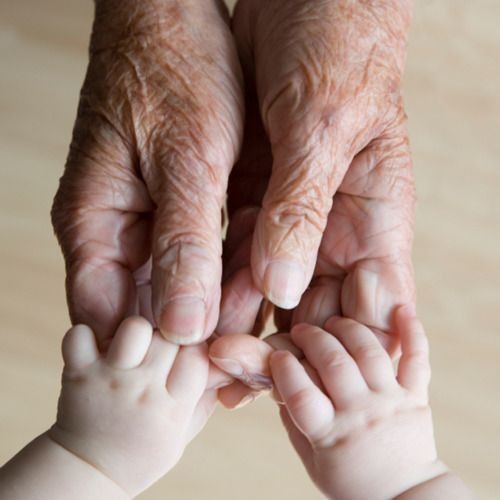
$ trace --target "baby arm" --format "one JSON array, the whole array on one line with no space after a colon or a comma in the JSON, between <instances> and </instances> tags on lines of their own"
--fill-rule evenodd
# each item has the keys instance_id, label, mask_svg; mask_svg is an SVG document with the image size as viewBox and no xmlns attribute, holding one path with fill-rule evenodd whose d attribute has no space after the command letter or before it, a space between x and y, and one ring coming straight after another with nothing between
<instances>
[{"instance_id":1,"label":"baby arm","mask_svg":"<svg viewBox=\"0 0 500 500\"><path fill-rule=\"evenodd\" d=\"M305 359L302 363L289 353L282 351L275 352L271 358L271 370L278 396L283 403L280 413L292 444L302 460L311 478L327 497L348 500L369 498L383 500L394 498L403 500L444 498L465 499L474 498L464 484L438 459L433 432L431 412L428 401L428 388L430 373L427 339L420 323L405 307L396 312L396 324L401 338L402 354L396 375L390 358L370 329L350 319L332 317L325 325L326 331L314 326L299 325L291 331L293 342L304 352Z\"/></svg>"},{"instance_id":2,"label":"baby arm","mask_svg":"<svg viewBox=\"0 0 500 500\"><path fill-rule=\"evenodd\" d=\"M129 495L110 479L97 469L61 446L52 439L48 433L44 433L30 443L6 464L0 470L0 499L5 500L38 499L42 498L60 500L69 498L87 500L91 498L100 499L119 500L130 499Z\"/></svg>"},{"instance_id":3,"label":"baby arm","mask_svg":"<svg viewBox=\"0 0 500 500\"><path fill-rule=\"evenodd\" d=\"M0 470L0 498L12 500L51 499L121 499L134 497L166 473L177 463L190 440L201 430L216 404L216 390L206 390L209 368L206 345L180 347L165 340L143 318L135 317L126 320L120 325L105 356L98 351L94 334L88 327L81 325L73 327L63 339L64 368L57 420L51 429L33 441Z\"/></svg>"}]
</instances>

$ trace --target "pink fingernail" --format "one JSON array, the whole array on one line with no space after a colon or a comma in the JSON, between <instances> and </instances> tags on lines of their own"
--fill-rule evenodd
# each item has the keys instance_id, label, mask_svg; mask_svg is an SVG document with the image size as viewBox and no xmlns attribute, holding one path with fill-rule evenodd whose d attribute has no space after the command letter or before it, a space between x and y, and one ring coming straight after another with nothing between
<instances>
[{"instance_id":1,"label":"pink fingernail","mask_svg":"<svg viewBox=\"0 0 500 500\"><path fill-rule=\"evenodd\" d=\"M172 342L183 345L188 344L192 344L201 341L204 335L205 315L205 304L202 299L195 297L183 297L168 301L164 306L161 316L160 323L161 330L164 336Z\"/></svg>"},{"instance_id":2,"label":"pink fingernail","mask_svg":"<svg viewBox=\"0 0 500 500\"><path fill-rule=\"evenodd\" d=\"M236 410L242 408L255 400L255 395L251 394L248 395L242 398L238 404L232 408L232 410Z\"/></svg>"},{"instance_id":3,"label":"pink fingernail","mask_svg":"<svg viewBox=\"0 0 500 500\"><path fill-rule=\"evenodd\" d=\"M270 376L257 371L253 371L249 369L245 369L243 365L232 359L211 357L212 362L218 367L227 373L236 378L252 389L259 390L269 390L272 386L272 380Z\"/></svg>"},{"instance_id":4,"label":"pink fingernail","mask_svg":"<svg viewBox=\"0 0 500 500\"><path fill-rule=\"evenodd\" d=\"M280 260L271 262L267 267L265 273L263 286L266 297L275 305L284 309L292 309L297 306L299 302L305 287L305 274L303 268L297 262Z\"/></svg>"}]
</instances>

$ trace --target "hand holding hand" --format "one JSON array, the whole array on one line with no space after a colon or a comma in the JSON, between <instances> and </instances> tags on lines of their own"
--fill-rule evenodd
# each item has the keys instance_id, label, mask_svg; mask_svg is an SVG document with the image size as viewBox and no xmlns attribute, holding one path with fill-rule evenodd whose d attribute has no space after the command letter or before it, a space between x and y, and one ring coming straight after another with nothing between
<instances>
[{"instance_id":1,"label":"hand holding hand","mask_svg":"<svg viewBox=\"0 0 500 500\"><path fill-rule=\"evenodd\" d=\"M229 357L242 350L235 333L261 333L260 313L263 297L277 305L275 318L279 331L289 331L293 325L302 322L321 326L333 314L350 317L370 327L392 355L396 353L399 341L391 322L395 307L416 302L411 257L415 196L415 189L400 85L405 56L405 45L411 14L411 1L325 2L240 0L235 13L233 27L246 82L247 116L241 157L230 177L228 200L230 219L224 255L224 280L218 334L229 336L218 341L218 350ZM271 283L265 269L274 262L290 264L301 270L304 282L298 286L294 273L285 271ZM244 360L246 381L252 378L251 368L265 366L268 360L255 358L266 349L262 347L250 350ZM221 391L221 401L231 406L244 392L239 384L237 396L231 387ZM228 371L238 379L239 373Z\"/></svg>"},{"instance_id":2,"label":"hand holding hand","mask_svg":"<svg viewBox=\"0 0 500 500\"><path fill-rule=\"evenodd\" d=\"M297 306L312 277L327 274L346 284L340 299L345 314L378 328L387 327L393 296L411 274L409 251L411 244L414 192L400 84L405 59L407 33L411 16L411 1L355 3L343 1L329 2L239 0L234 16L233 27L246 80L248 117L241 159L231 178L229 197L230 213L245 205L261 205L253 231L251 257L252 276L256 287L276 306L289 310ZM363 272L372 273L372 282L367 294L379 293L379 287L387 296L375 317L356 289L358 277ZM391 266L402 268L388 271ZM327 242L324 234L328 225Z\"/></svg>"},{"instance_id":3,"label":"hand holding hand","mask_svg":"<svg viewBox=\"0 0 500 500\"><path fill-rule=\"evenodd\" d=\"M221 271L221 210L224 202L228 175L238 153L241 139L243 115L242 80L234 42L229 29L229 17L221 0L202 2L190 0L97 0L89 64L81 95L69 156L52 211L53 223L66 260L68 304L73 323L85 323L92 327L101 343L109 339L124 317L137 312L154 320L165 337L180 344L200 342L212 333L218 320ZM140 303L138 290L149 290L149 297Z\"/></svg>"},{"instance_id":4,"label":"hand holding hand","mask_svg":"<svg viewBox=\"0 0 500 500\"><path fill-rule=\"evenodd\" d=\"M326 331L314 326L298 325L291 332L292 341L304 352L306 361L312 367L313 379L295 357L284 351L275 352L270 359L271 373L282 403L280 414L292 443L314 482L330 498L354 499L365 498L383 499L393 498L417 485L446 473L447 469L437 458L427 391L430 375L427 341L422 326L405 307L396 312L396 327L402 343L402 354L396 376L389 357L374 334L366 327L350 319L332 318L325 326Z\"/></svg>"},{"instance_id":5,"label":"hand holding hand","mask_svg":"<svg viewBox=\"0 0 500 500\"><path fill-rule=\"evenodd\" d=\"M133 317L122 322L115 334L106 355L99 354L95 335L88 327L81 325L74 326L66 335L63 342L63 353L65 364L57 421L48 433L51 438L74 455L97 469L131 496L137 495L170 470L179 460L188 444L203 427L215 407L217 399L216 390L207 390L209 367L206 345L180 347L165 340L143 318Z\"/></svg>"}]
</instances>

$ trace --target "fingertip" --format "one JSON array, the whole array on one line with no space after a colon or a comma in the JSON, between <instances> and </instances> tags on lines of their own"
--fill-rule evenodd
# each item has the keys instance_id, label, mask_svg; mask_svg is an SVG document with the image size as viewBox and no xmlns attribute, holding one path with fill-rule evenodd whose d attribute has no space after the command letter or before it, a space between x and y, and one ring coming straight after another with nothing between
<instances>
[{"instance_id":1,"label":"fingertip","mask_svg":"<svg viewBox=\"0 0 500 500\"><path fill-rule=\"evenodd\" d=\"M401 339L401 357L398 364L397 377L399 383L405 388L415 392L427 398L427 391L431 376L431 370L429 356L429 341L425 332L423 325L418 318L414 315L412 310L400 308L397 310L398 316L396 317L397 323L398 333Z\"/></svg>"},{"instance_id":2,"label":"fingertip","mask_svg":"<svg viewBox=\"0 0 500 500\"><path fill-rule=\"evenodd\" d=\"M300 367L302 370L302 366L295 356L289 352L284 350L279 350L272 353L270 357L270 367L272 380L279 385L285 379L286 379L291 372Z\"/></svg>"},{"instance_id":3,"label":"fingertip","mask_svg":"<svg viewBox=\"0 0 500 500\"><path fill-rule=\"evenodd\" d=\"M414 304L404 304L397 307L394 313L395 322L397 327L414 318L417 318L416 312L416 308Z\"/></svg>"},{"instance_id":4,"label":"fingertip","mask_svg":"<svg viewBox=\"0 0 500 500\"><path fill-rule=\"evenodd\" d=\"M232 377L222 370L215 365L214 363L210 362L209 367L209 374L207 382L207 390L218 390L228 386L234 381L233 377Z\"/></svg>"},{"instance_id":5,"label":"fingertip","mask_svg":"<svg viewBox=\"0 0 500 500\"><path fill-rule=\"evenodd\" d=\"M277 350L273 352L272 352L270 356L270 360L271 368L272 370L273 365L277 365L287 361L290 355L292 357L294 356L286 350Z\"/></svg>"},{"instance_id":6,"label":"fingertip","mask_svg":"<svg viewBox=\"0 0 500 500\"><path fill-rule=\"evenodd\" d=\"M167 380L167 391L175 398L181 399L189 403L195 403L201 396L207 385L209 374L209 360L207 354L207 348L206 344L198 344L196 345L180 347Z\"/></svg>"},{"instance_id":7,"label":"fingertip","mask_svg":"<svg viewBox=\"0 0 500 500\"><path fill-rule=\"evenodd\" d=\"M302 323L298 323L292 326L291 332L295 332L297 334L300 332L306 331L311 329L313 326L305 322L300 322Z\"/></svg>"},{"instance_id":8,"label":"fingertip","mask_svg":"<svg viewBox=\"0 0 500 500\"><path fill-rule=\"evenodd\" d=\"M252 390L240 381L236 381L231 384L218 390L218 397L219 401L226 409L231 410L239 408L251 402L254 398L248 397L252 395Z\"/></svg>"},{"instance_id":9,"label":"fingertip","mask_svg":"<svg viewBox=\"0 0 500 500\"><path fill-rule=\"evenodd\" d=\"M170 342L163 337L157 328L155 328L152 335L149 347L140 366L146 367L154 373L158 380L165 382L175 360L180 348L179 345Z\"/></svg>"},{"instance_id":10,"label":"fingertip","mask_svg":"<svg viewBox=\"0 0 500 500\"><path fill-rule=\"evenodd\" d=\"M416 304L413 302L402 305L401 308L402 310L406 311L406 313L412 317L417 317L417 311Z\"/></svg>"},{"instance_id":11,"label":"fingertip","mask_svg":"<svg viewBox=\"0 0 500 500\"><path fill-rule=\"evenodd\" d=\"M292 338L289 333L275 333L265 338L265 342L275 350L278 351L287 351L293 354L296 358L301 359L304 357L302 350L294 343Z\"/></svg>"},{"instance_id":12,"label":"fingertip","mask_svg":"<svg viewBox=\"0 0 500 500\"><path fill-rule=\"evenodd\" d=\"M334 328L337 323L343 319L344 319L342 316L338 315L332 315L325 321L324 325L324 329L330 331Z\"/></svg>"},{"instance_id":13,"label":"fingertip","mask_svg":"<svg viewBox=\"0 0 500 500\"><path fill-rule=\"evenodd\" d=\"M131 316L122 321L115 334L110 344L107 354L106 359L110 366L121 369L129 369L134 368L142 363L151 344L153 333L152 325L144 318L140 316Z\"/></svg>"},{"instance_id":14,"label":"fingertip","mask_svg":"<svg viewBox=\"0 0 500 500\"><path fill-rule=\"evenodd\" d=\"M222 288L220 308L220 313L216 329L219 334L223 335L243 333L248 334L252 332L262 303L263 297L260 291L254 284L250 267L246 267L234 272L229 279L226 280Z\"/></svg>"},{"instance_id":15,"label":"fingertip","mask_svg":"<svg viewBox=\"0 0 500 500\"><path fill-rule=\"evenodd\" d=\"M86 325L82 324L78 324L72 327L65 335L62 342L62 353L64 362L67 367L76 369L83 368L96 361L99 357L99 353L96 338L92 329Z\"/></svg>"},{"instance_id":16,"label":"fingertip","mask_svg":"<svg viewBox=\"0 0 500 500\"><path fill-rule=\"evenodd\" d=\"M279 350L272 353L270 357L270 368L272 381L276 388L282 385L283 381L287 378L287 374L294 370L296 364L302 366L298 360L290 353L287 351Z\"/></svg>"},{"instance_id":17,"label":"fingertip","mask_svg":"<svg viewBox=\"0 0 500 500\"><path fill-rule=\"evenodd\" d=\"M272 347L262 340L248 335L230 335L221 337L212 343L209 352L209 357L214 364L225 372L249 386L255 389L260 389L269 386L269 357L273 351Z\"/></svg>"},{"instance_id":18,"label":"fingertip","mask_svg":"<svg viewBox=\"0 0 500 500\"><path fill-rule=\"evenodd\" d=\"M396 329L401 338L407 337L411 334L426 338L425 331L422 323L416 315L414 306L410 304L411 305L402 305L396 309L395 314Z\"/></svg>"},{"instance_id":19,"label":"fingertip","mask_svg":"<svg viewBox=\"0 0 500 500\"><path fill-rule=\"evenodd\" d=\"M291 332L291 336L294 343L303 351L308 345L312 338L316 339L325 335L329 335L329 333L317 326L302 323L294 326Z\"/></svg>"},{"instance_id":20,"label":"fingertip","mask_svg":"<svg viewBox=\"0 0 500 500\"><path fill-rule=\"evenodd\" d=\"M125 319L121 324L128 328L132 328L137 331L139 330L147 334L153 335L153 328L151 324L145 317L137 315L133 315Z\"/></svg>"},{"instance_id":21,"label":"fingertip","mask_svg":"<svg viewBox=\"0 0 500 500\"><path fill-rule=\"evenodd\" d=\"M294 261L282 260L276 260L270 262L265 269L262 281L263 292L268 300L278 307L288 310L296 307L299 303L302 295L306 287L306 279L305 272L302 266Z\"/></svg>"},{"instance_id":22,"label":"fingertip","mask_svg":"<svg viewBox=\"0 0 500 500\"><path fill-rule=\"evenodd\" d=\"M205 303L202 299L195 297L183 297L171 300L164 304L158 317L158 327L163 337L170 342L180 345L192 345L203 341L208 336L205 330L206 307Z\"/></svg>"},{"instance_id":23,"label":"fingertip","mask_svg":"<svg viewBox=\"0 0 500 500\"><path fill-rule=\"evenodd\" d=\"M290 334L294 342L302 337L311 333L316 327L306 323L298 323L291 328Z\"/></svg>"},{"instance_id":24,"label":"fingertip","mask_svg":"<svg viewBox=\"0 0 500 500\"><path fill-rule=\"evenodd\" d=\"M271 368L277 394L282 403L287 407L287 411L297 427L309 438L317 436L331 420L333 416L333 406L324 393L317 387L309 376L304 367L295 357L286 351L277 351L271 357Z\"/></svg>"}]
</instances>

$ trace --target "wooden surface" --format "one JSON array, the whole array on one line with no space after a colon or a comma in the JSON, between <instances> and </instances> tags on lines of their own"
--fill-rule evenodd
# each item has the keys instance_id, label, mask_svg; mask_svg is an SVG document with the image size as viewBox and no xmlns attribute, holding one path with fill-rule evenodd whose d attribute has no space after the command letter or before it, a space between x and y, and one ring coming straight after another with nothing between
<instances>
[{"instance_id":1,"label":"wooden surface","mask_svg":"<svg viewBox=\"0 0 500 500\"><path fill-rule=\"evenodd\" d=\"M500 67L499 0L419 0L410 45L405 90L420 200L414 253L419 294L419 309L431 338L433 372L432 397L440 455L484 498L495 499L500 493L500 313ZM59 343L68 323L63 289L64 265L50 227L49 208L65 158L86 60L86 48L92 13L91 0L0 0L0 431L0 462L4 461L30 439L47 428L54 419L61 365ZM188 450L181 464L167 477L141 497L148 500L171 499L319 499L288 444L272 404L264 398L249 408L234 412L218 411L200 438Z\"/></svg>"}]
</instances>

